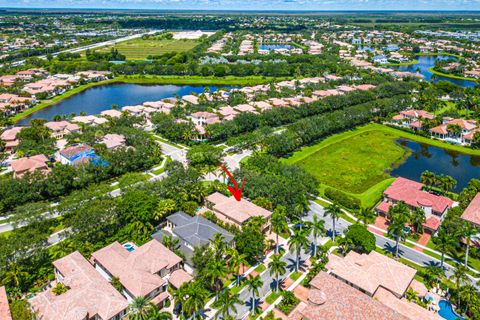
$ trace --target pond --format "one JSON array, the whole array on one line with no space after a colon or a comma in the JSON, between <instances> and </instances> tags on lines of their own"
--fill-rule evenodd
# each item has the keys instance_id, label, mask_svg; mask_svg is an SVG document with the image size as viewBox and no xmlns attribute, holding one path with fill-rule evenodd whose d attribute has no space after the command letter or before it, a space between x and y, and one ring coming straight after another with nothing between
<instances>
[{"instance_id":1,"label":"pond","mask_svg":"<svg viewBox=\"0 0 480 320\"><path fill-rule=\"evenodd\" d=\"M438 175L442 174L451 176L457 181L457 185L453 191L459 192L468 185L468 182L473 178L480 179L480 156L473 156L446 149L432 146L404 139L399 139L398 143L403 146L409 148L412 152L410 156L399 166L393 170L390 174L395 177L400 176L414 180L419 181L422 173L426 170L433 172Z\"/></svg>"},{"instance_id":2,"label":"pond","mask_svg":"<svg viewBox=\"0 0 480 320\"><path fill-rule=\"evenodd\" d=\"M286 44L262 44L260 45L259 46L259 50L266 50L271 51L281 49L285 49L289 50L294 48L294 46Z\"/></svg>"},{"instance_id":3,"label":"pond","mask_svg":"<svg viewBox=\"0 0 480 320\"><path fill-rule=\"evenodd\" d=\"M428 69L435 65L435 61L440 60L444 60L451 59L451 56L441 55L436 56L418 56L414 58L418 60L418 63L410 65L404 66L397 66L392 68L401 71L416 72L418 71L425 76L425 80L430 81L437 82L443 80L448 81L460 86L465 87L474 87L477 83L474 81L456 79L435 75Z\"/></svg>"},{"instance_id":4,"label":"pond","mask_svg":"<svg viewBox=\"0 0 480 320\"><path fill-rule=\"evenodd\" d=\"M172 85L157 85L119 83L93 87L59 102L51 106L38 111L19 121L18 124L23 125L27 125L31 119L40 118L50 120L56 115L69 115L72 113L78 114L84 111L87 115L98 114L102 111L110 109L114 103L120 107L131 105L137 105L147 101L157 101L169 97L173 97L176 93L180 96L187 95L193 92L197 94L203 92L205 87L201 86L183 85L184 86ZM210 90L215 91L221 87L209 86Z\"/></svg>"}]
</instances>

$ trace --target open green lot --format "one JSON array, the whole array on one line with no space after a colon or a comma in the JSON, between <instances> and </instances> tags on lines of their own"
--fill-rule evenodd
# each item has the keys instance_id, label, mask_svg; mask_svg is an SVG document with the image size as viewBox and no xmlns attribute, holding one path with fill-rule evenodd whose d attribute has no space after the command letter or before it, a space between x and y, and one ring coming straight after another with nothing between
<instances>
[{"instance_id":1,"label":"open green lot","mask_svg":"<svg viewBox=\"0 0 480 320\"><path fill-rule=\"evenodd\" d=\"M141 60L145 59L150 55L159 55L172 52L182 52L190 50L200 43L196 40L182 39L181 40L169 39L170 40L165 39L161 40L149 39L145 40L138 38L115 44L113 47L118 50L121 54L125 55L128 60ZM98 51L102 52L111 50L112 46L108 46L100 49Z\"/></svg>"},{"instance_id":2,"label":"open green lot","mask_svg":"<svg viewBox=\"0 0 480 320\"><path fill-rule=\"evenodd\" d=\"M353 193L361 193L380 182L389 178L388 172L393 166L393 164L401 162L408 155L408 151L395 143L396 135L378 130L372 130L349 136L342 140L324 147L307 157L301 160L297 163L308 171L324 184L334 187L341 190Z\"/></svg>"},{"instance_id":3,"label":"open green lot","mask_svg":"<svg viewBox=\"0 0 480 320\"><path fill-rule=\"evenodd\" d=\"M321 183L319 192L323 196L325 188L330 187L340 190L361 200L363 207L373 207L380 198L383 192L394 180L389 174L391 170L402 163L409 155L410 151L397 144L396 139L405 138L443 148L474 155L480 155L480 151L446 143L419 136L389 127L377 124L370 124L349 131L331 136L314 145L302 148L302 149L283 161L289 164L298 164L318 179Z\"/></svg>"}]
</instances>

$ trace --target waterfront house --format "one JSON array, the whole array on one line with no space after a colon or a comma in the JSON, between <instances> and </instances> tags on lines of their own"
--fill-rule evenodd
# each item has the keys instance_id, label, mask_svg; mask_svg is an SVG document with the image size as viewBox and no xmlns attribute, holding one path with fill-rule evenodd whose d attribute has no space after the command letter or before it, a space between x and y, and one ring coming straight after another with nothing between
<instances>
[{"instance_id":1,"label":"waterfront house","mask_svg":"<svg viewBox=\"0 0 480 320\"><path fill-rule=\"evenodd\" d=\"M100 113L103 117L120 118L122 116L122 112L118 110L112 109L108 110L105 110Z\"/></svg>"},{"instance_id":2,"label":"waterfront house","mask_svg":"<svg viewBox=\"0 0 480 320\"><path fill-rule=\"evenodd\" d=\"M37 171L42 173L47 174L50 170L47 164L48 158L42 154L29 157L25 157L15 160L11 162L11 167L14 174L14 177L18 178L22 178L27 172L32 173Z\"/></svg>"},{"instance_id":3,"label":"waterfront house","mask_svg":"<svg viewBox=\"0 0 480 320\"><path fill-rule=\"evenodd\" d=\"M0 111L2 111L7 115L11 115L19 111L23 110L29 106L34 102L34 99L26 97L21 97L17 95L13 94L3 93L5 94L0 94Z\"/></svg>"},{"instance_id":4,"label":"waterfront house","mask_svg":"<svg viewBox=\"0 0 480 320\"><path fill-rule=\"evenodd\" d=\"M108 120L104 118L96 117L98 116L89 115L87 116L77 116L73 117L71 121L77 123L82 123L86 125L90 125L93 126L101 124L108 122Z\"/></svg>"},{"instance_id":5,"label":"waterfront house","mask_svg":"<svg viewBox=\"0 0 480 320\"><path fill-rule=\"evenodd\" d=\"M387 64L389 63L387 57L384 55L378 55L373 57L373 62L376 64Z\"/></svg>"},{"instance_id":6,"label":"waterfront house","mask_svg":"<svg viewBox=\"0 0 480 320\"><path fill-rule=\"evenodd\" d=\"M55 279L45 290L29 300L33 310L37 313L39 319L46 320L83 320L87 319L106 320L122 320L127 313L128 302L105 278L101 276L89 262L77 251L53 262ZM58 284L63 284L67 290L66 292L58 295L54 294L51 289Z\"/></svg>"},{"instance_id":7,"label":"waterfront house","mask_svg":"<svg viewBox=\"0 0 480 320\"><path fill-rule=\"evenodd\" d=\"M122 287L122 295L131 303L136 297L145 297L159 307L163 307L169 296L167 291L168 279L175 270L181 269L182 259L163 245L158 240L152 240L147 243L139 247L132 244L127 248L116 242L93 253L91 261L96 270L108 281L111 281L113 277L118 277Z\"/></svg>"},{"instance_id":8,"label":"waterfront house","mask_svg":"<svg viewBox=\"0 0 480 320\"><path fill-rule=\"evenodd\" d=\"M415 130L420 130L423 126L423 120L431 120L436 119L434 115L424 110L403 110L398 114L392 117L392 123L398 125Z\"/></svg>"},{"instance_id":9,"label":"waterfront house","mask_svg":"<svg viewBox=\"0 0 480 320\"><path fill-rule=\"evenodd\" d=\"M387 216L390 207L401 201L405 203L411 210L418 208L424 210L426 221L423 225L428 232L433 233L437 231L440 226L443 219L448 211L454 204L452 200L446 197L433 194L422 190L424 184L401 177L399 177L385 190L383 195L384 197L383 201L376 207L376 211L383 216Z\"/></svg>"},{"instance_id":10,"label":"waterfront house","mask_svg":"<svg viewBox=\"0 0 480 320\"><path fill-rule=\"evenodd\" d=\"M208 209L212 210L216 217L225 223L231 224L239 228L240 228L249 220L253 217L265 217L266 223L263 227L264 230L269 228L270 224L271 212L254 204L246 199L241 199L241 201L237 201L233 196L229 197L225 196L219 192L215 192L207 197L205 200L206 206Z\"/></svg>"},{"instance_id":11,"label":"waterfront house","mask_svg":"<svg viewBox=\"0 0 480 320\"><path fill-rule=\"evenodd\" d=\"M475 120L456 119L448 117L444 117L441 125L435 127L430 129L429 132L431 133L432 137L461 144L466 144L464 137L477 129L477 124ZM460 128L459 132L455 132L449 128L458 127Z\"/></svg>"}]
</instances>

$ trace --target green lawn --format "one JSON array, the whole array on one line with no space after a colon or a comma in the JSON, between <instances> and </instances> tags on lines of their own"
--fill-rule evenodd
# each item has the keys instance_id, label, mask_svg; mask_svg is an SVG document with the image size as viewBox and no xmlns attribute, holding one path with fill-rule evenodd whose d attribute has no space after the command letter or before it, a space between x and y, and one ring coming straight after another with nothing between
<instances>
[{"instance_id":1,"label":"green lawn","mask_svg":"<svg viewBox=\"0 0 480 320\"><path fill-rule=\"evenodd\" d=\"M324 195L324 190L328 187L340 190L361 200L363 207L373 207L380 198L383 192L394 180L389 174L391 169L403 162L411 152L399 146L395 141L400 138L405 138L438 147L473 155L480 155L480 151L419 136L387 126L376 124L370 124L352 130L331 136L314 145L305 147L282 161L288 164L298 164L317 178L321 184L319 191L320 195Z\"/></svg>"},{"instance_id":2,"label":"green lawn","mask_svg":"<svg viewBox=\"0 0 480 320\"><path fill-rule=\"evenodd\" d=\"M277 293L273 291L270 295L269 294L265 300L265 302L267 302L270 306L274 302L280 297L281 293L282 292Z\"/></svg>"},{"instance_id":3,"label":"green lawn","mask_svg":"<svg viewBox=\"0 0 480 320\"><path fill-rule=\"evenodd\" d=\"M127 60L144 60L150 55L159 55L172 52L182 52L190 50L200 43L196 40L184 39L180 40L170 39L159 40L151 39L146 40L139 38L115 44L113 47L119 51L122 54L126 56ZM110 50L113 46L107 46L97 50L100 52L105 52Z\"/></svg>"},{"instance_id":4,"label":"green lawn","mask_svg":"<svg viewBox=\"0 0 480 320\"><path fill-rule=\"evenodd\" d=\"M345 191L353 193L361 193L365 192L370 188L390 177L388 171L392 168L393 164L401 162L410 152L395 143L396 135L375 130L373 131L368 131L348 137L348 138L325 147L296 163L312 174L322 183L336 188Z\"/></svg>"}]
</instances>

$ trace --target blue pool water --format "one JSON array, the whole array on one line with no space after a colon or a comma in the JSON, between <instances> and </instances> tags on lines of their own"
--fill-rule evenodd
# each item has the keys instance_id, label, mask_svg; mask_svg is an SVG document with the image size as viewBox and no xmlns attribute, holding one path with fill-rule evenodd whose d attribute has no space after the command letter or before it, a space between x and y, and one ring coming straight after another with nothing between
<instances>
[{"instance_id":1,"label":"blue pool water","mask_svg":"<svg viewBox=\"0 0 480 320\"><path fill-rule=\"evenodd\" d=\"M129 252L131 252L135 250L135 247L130 243L126 243L124 244L123 245L124 249L125 249Z\"/></svg>"},{"instance_id":2,"label":"blue pool water","mask_svg":"<svg viewBox=\"0 0 480 320\"><path fill-rule=\"evenodd\" d=\"M455 313L452 307L451 303L445 300L440 300L439 305L440 310L439 310L438 314L443 318L447 320L455 320L459 319L461 320L465 319L461 317Z\"/></svg>"}]
</instances>

